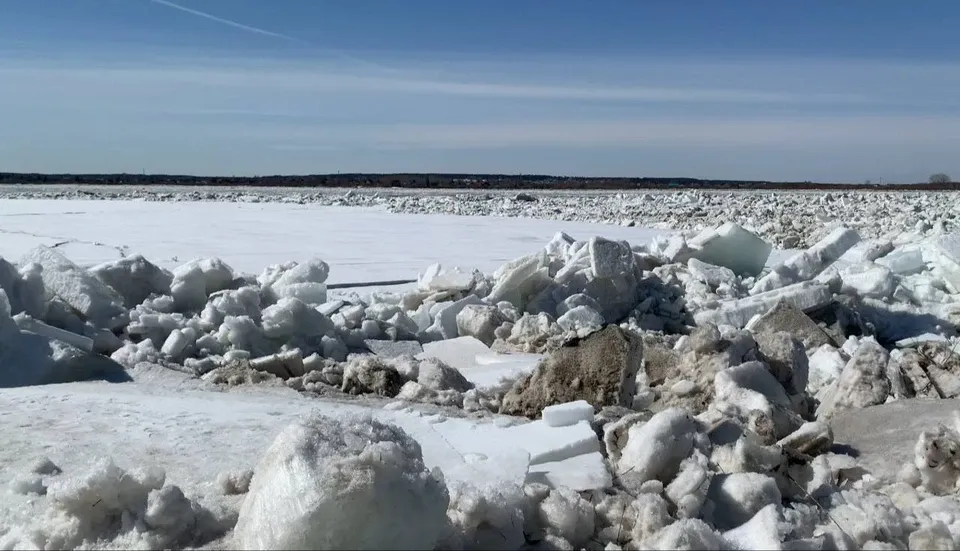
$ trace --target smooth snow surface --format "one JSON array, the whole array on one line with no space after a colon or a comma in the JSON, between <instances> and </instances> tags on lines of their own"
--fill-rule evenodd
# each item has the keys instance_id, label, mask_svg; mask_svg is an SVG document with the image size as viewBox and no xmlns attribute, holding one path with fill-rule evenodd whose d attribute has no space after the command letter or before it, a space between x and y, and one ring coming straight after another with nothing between
<instances>
[{"instance_id":1,"label":"smooth snow surface","mask_svg":"<svg viewBox=\"0 0 960 551\"><path fill-rule=\"evenodd\" d=\"M3 240L2 256L16 260L38 245L57 246L58 251L83 267L121 258L121 254L140 254L161 267L172 269L196 257L219 257L237 271L259 273L266 265L320 257L332 267L328 283L352 283L417 278L418 274L434 263L490 272L546 242L559 231L584 236L600 235L642 244L669 231L576 222L511 218L495 219L450 215L393 214L378 209L271 203L169 202L68 200L0 200L0 236Z\"/></svg>"}]
</instances>

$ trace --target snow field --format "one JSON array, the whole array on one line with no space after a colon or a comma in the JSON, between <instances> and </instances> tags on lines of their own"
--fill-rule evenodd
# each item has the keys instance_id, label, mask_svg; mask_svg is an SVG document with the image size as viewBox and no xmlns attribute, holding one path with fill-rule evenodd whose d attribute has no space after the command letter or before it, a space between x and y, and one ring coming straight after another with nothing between
<instances>
[{"instance_id":1,"label":"snow field","mask_svg":"<svg viewBox=\"0 0 960 551\"><path fill-rule=\"evenodd\" d=\"M486 219L463 216L394 214L378 209L310 204L227 202L169 202L25 199L0 201L0 233L4 244L2 256L15 260L39 245L53 246L76 264L87 267L137 254L166 269L172 269L192 259L218 257L239 272L259 273L265 266L306 258L319 257L333 267L329 283L347 283L417 278L417 274L433 263L491 272L505 262L526 253L562 229L580 235L598 235L643 242L668 230L610 227L602 224L514 218L502 218L493 223Z\"/></svg>"},{"instance_id":2,"label":"snow field","mask_svg":"<svg viewBox=\"0 0 960 551\"><path fill-rule=\"evenodd\" d=\"M438 247L420 267L416 284L400 291L327 296L337 265L304 252L249 276L220 256L154 263L145 254L74 264L68 245L25 249L18 263L0 262L2 356L0 360L5 442L3 479L11 499L0 515L0 547L427 548L658 548L955 548L960 546L959 466L950 450L960 450L960 426L901 431L897 446L912 439L914 463L891 477L889 470L864 471L836 442L831 425L888 403L960 397L956 330L960 252L946 222L889 239L864 237L850 226L822 224L809 248L771 255L770 245L748 229L728 222L694 232L653 234L622 227L629 242L589 236L615 228L590 226L585 236L567 228L494 269L452 268ZM242 212L251 205L175 204L210 213ZM447 230L447 247L457 231L476 232L455 219L427 217ZM168 203L135 204L147 229L150 209L169 217ZM491 245L523 230L497 219ZM273 204L258 214L263 220L304 206ZM126 204L102 201L101 219ZM343 212L314 208L312 221ZM503 414L508 410L543 419L530 422Z\"/></svg>"},{"instance_id":3,"label":"snow field","mask_svg":"<svg viewBox=\"0 0 960 551\"><path fill-rule=\"evenodd\" d=\"M664 190L612 191L533 190L525 192L502 190L313 189L283 188L243 188L172 186L167 187L33 185L29 186L0 186L0 197L32 201L44 199L71 199L195 203L199 201L226 203L359 207L397 214L488 216L512 219L523 218L607 224L612 227L598 235L616 238L617 226L692 231L717 227L727 222L734 222L749 229L776 247L786 249L810 247L820 238L823 227L842 222L867 238L895 239L899 235L950 227L960 213L955 193L852 191L809 192L746 190L742 191ZM202 255L226 255L223 247L215 247ZM573 227L567 226L569 233L584 234ZM145 249L134 249L152 258ZM334 257L322 256L336 265Z\"/></svg>"}]
</instances>

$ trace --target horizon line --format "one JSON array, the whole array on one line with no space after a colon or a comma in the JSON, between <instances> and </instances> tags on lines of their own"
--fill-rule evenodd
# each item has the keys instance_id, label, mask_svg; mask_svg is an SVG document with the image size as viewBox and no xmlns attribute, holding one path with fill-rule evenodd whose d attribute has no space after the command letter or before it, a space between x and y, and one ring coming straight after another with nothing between
<instances>
[{"instance_id":1,"label":"horizon line","mask_svg":"<svg viewBox=\"0 0 960 551\"><path fill-rule=\"evenodd\" d=\"M581 180L637 180L641 182L682 181L689 183L723 184L785 184L834 185L870 187L880 187L888 185L936 185L932 182L884 182L882 177L875 182L868 180L858 183L830 181L758 179L720 178L709 178L689 176L594 176L539 173L475 172L431 172L427 171L415 172L359 172L355 171L341 172L293 173L244 175L206 174L186 174L155 172L33 172L10 171L12 172L0 172L0 179L10 179L18 176L39 177L80 177L92 178L133 176L139 178L153 179L157 178L257 180L305 178L356 177L420 176L427 177L434 176L448 178L475 177L483 179L497 178L502 179L523 178ZM53 182L33 182L21 184L0 183L1 185L98 185L87 183ZM426 187L411 186L407 189L431 189ZM288 186L292 187L326 187L324 186ZM128 185L126 184L102 184L106 185ZM168 185L189 185L188 183ZM957 183L952 180L947 184Z\"/></svg>"}]
</instances>

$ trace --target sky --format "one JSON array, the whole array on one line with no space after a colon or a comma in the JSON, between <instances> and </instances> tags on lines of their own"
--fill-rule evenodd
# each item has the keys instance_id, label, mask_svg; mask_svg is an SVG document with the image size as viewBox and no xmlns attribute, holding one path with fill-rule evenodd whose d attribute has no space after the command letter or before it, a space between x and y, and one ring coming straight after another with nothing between
<instances>
[{"instance_id":1,"label":"sky","mask_svg":"<svg viewBox=\"0 0 960 551\"><path fill-rule=\"evenodd\" d=\"M464 172L848 182L917 182L938 171L960 178L960 3L951 0L811 0L805 1L711 0L0 0L0 172L115 172L214 175L255 175L351 172Z\"/></svg>"}]
</instances>

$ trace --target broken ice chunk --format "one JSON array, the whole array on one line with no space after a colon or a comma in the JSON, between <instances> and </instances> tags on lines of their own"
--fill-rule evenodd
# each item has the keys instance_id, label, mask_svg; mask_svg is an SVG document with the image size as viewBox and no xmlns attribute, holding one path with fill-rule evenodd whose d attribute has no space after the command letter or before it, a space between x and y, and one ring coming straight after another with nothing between
<instances>
[{"instance_id":1,"label":"broken ice chunk","mask_svg":"<svg viewBox=\"0 0 960 551\"><path fill-rule=\"evenodd\" d=\"M118 382L131 380L122 366L108 358L81 350L56 338L52 339L35 333L20 330L10 315L9 303L4 291L0 290L0 387L4 388L50 384L99 379Z\"/></svg>"},{"instance_id":2,"label":"broken ice chunk","mask_svg":"<svg viewBox=\"0 0 960 551\"><path fill-rule=\"evenodd\" d=\"M338 312L342 307L346 305L346 302L342 300L336 299L324 303L316 307L317 311L329 317Z\"/></svg>"},{"instance_id":3,"label":"broken ice chunk","mask_svg":"<svg viewBox=\"0 0 960 551\"><path fill-rule=\"evenodd\" d=\"M861 296L879 298L890 297L893 293L897 283L891 270L881 265L870 263L848 267L840 271L842 282L841 292L848 294L853 293Z\"/></svg>"},{"instance_id":4,"label":"broken ice chunk","mask_svg":"<svg viewBox=\"0 0 960 551\"><path fill-rule=\"evenodd\" d=\"M794 283L813 279L860 241L860 235L854 230L847 228L839 227L808 249L789 258L771 272L757 281L751 290L751 294L758 294Z\"/></svg>"},{"instance_id":5,"label":"broken ice chunk","mask_svg":"<svg viewBox=\"0 0 960 551\"><path fill-rule=\"evenodd\" d=\"M931 244L927 249L927 253L931 260L937 267L944 281L951 287L954 292L960 291L960 232L954 233L942 236Z\"/></svg>"},{"instance_id":6,"label":"broken ice chunk","mask_svg":"<svg viewBox=\"0 0 960 551\"><path fill-rule=\"evenodd\" d=\"M519 379L533 372L539 362L543 359L543 355L522 353L514 354L504 354L488 353L475 356L477 366L462 370L464 376L479 389L507 390Z\"/></svg>"},{"instance_id":7,"label":"broken ice chunk","mask_svg":"<svg viewBox=\"0 0 960 551\"><path fill-rule=\"evenodd\" d=\"M494 304L506 300L521 308L524 306L526 298L541 289L549 279L549 271L546 267L548 262L545 250L538 253L516 259L503 265L494 272L495 285L487 299L489 303ZM555 277L559 281L563 270Z\"/></svg>"},{"instance_id":8,"label":"broken ice chunk","mask_svg":"<svg viewBox=\"0 0 960 551\"><path fill-rule=\"evenodd\" d=\"M910 275L920 273L926 269L926 264L923 257L923 250L918 246L903 246L895 249L888 254L875 260L876 264L887 267L894 273L900 275Z\"/></svg>"},{"instance_id":9,"label":"broken ice chunk","mask_svg":"<svg viewBox=\"0 0 960 551\"><path fill-rule=\"evenodd\" d=\"M907 348L916 347L922 343L931 342L949 342L948 338L942 335L930 333L924 333L916 336L898 340L895 344L897 348Z\"/></svg>"},{"instance_id":10,"label":"broken ice chunk","mask_svg":"<svg viewBox=\"0 0 960 551\"><path fill-rule=\"evenodd\" d=\"M828 286L815 282L806 281L735 300L721 301L718 308L697 312L694 317L698 325L713 323L717 325L730 325L740 328L745 327L754 316L765 313L782 301L802 310L807 310L822 306L830 302L833 296Z\"/></svg>"},{"instance_id":11,"label":"broken ice chunk","mask_svg":"<svg viewBox=\"0 0 960 551\"><path fill-rule=\"evenodd\" d=\"M595 277L612 279L632 272L635 259L633 252L627 244L598 237L594 237L589 240L590 264Z\"/></svg>"},{"instance_id":12,"label":"broken ice chunk","mask_svg":"<svg viewBox=\"0 0 960 551\"><path fill-rule=\"evenodd\" d=\"M761 362L753 361L718 372L714 380L715 401L714 406L717 410L730 416L747 418L753 410L764 414L773 421L776 435L781 437L789 434L801 426L802 420L792 409L791 401L783 387L770 372L768 366Z\"/></svg>"},{"instance_id":13,"label":"broken ice chunk","mask_svg":"<svg viewBox=\"0 0 960 551\"><path fill-rule=\"evenodd\" d=\"M368 349L374 354L382 358L394 358L404 356L415 356L423 352L423 348L418 341L396 341L368 339L364 341Z\"/></svg>"},{"instance_id":14,"label":"broken ice chunk","mask_svg":"<svg viewBox=\"0 0 960 551\"><path fill-rule=\"evenodd\" d=\"M234 278L234 273L231 267L217 257L195 259L174 269L171 290L179 305L183 303L185 307L200 309L208 296L217 291L231 288Z\"/></svg>"},{"instance_id":15,"label":"broken ice chunk","mask_svg":"<svg viewBox=\"0 0 960 551\"><path fill-rule=\"evenodd\" d=\"M269 302L289 297L296 298L309 305L314 306L324 304L327 299L327 288L325 282L329 274L329 266L323 261L319 259L312 259L302 263L294 262L270 266L257 278Z\"/></svg>"},{"instance_id":16,"label":"broken ice chunk","mask_svg":"<svg viewBox=\"0 0 960 551\"><path fill-rule=\"evenodd\" d=\"M626 441L617 452L611 452L611 460L615 465L621 480L628 488L638 489L646 481L657 479L661 481L672 479L678 471L680 462L693 450L697 434L701 428L700 424L685 410L678 408L668 408L659 412L644 423L636 422L626 429Z\"/></svg>"},{"instance_id":17,"label":"broken ice chunk","mask_svg":"<svg viewBox=\"0 0 960 551\"><path fill-rule=\"evenodd\" d=\"M86 352L91 352L94 347L94 340L91 338L58 328L54 327L21 313L14 317L14 319L21 330L28 331L48 338L62 341Z\"/></svg>"},{"instance_id":18,"label":"broken ice chunk","mask_svg":"<svg viewBox=\"0 0 960 551\"><path fill-rule=\"evenodd\" d=\"M889 361L889 353L872 338L864 338L854 354L844 367L836 384L831 386L817 410L818 419L825 419L844 409L858 409L884 403L890 393L891 383L885 371Z\"/></svg>"},{"instance_id":19,"label":"broken ice chunk","mask_svg":"<svg viewBox=\"0 0 960 551\"><path fill-rule=\"evenodd\" d=\"M838 380L843 369L846 364L846 360L837 348L828 344L824 344L815 350L809 357L809 381L806 389L811 395L815 395L823 388L827 387Z\"/></svg>"},{"instance_id":20,"label":"broken ice chunk","mask_svg":"<svg viewBox=\"0 0 960 551\"><path fill-rule=\"evenodd\" d=\"M45 293L41 273L43 267L35 263L21 266L19 270L0 256L0 288L5 291L11 306L11 313L16 314L24 312L33 317L42 317L46 308Z\"/></svg>"},{"instance_id":21,"label":"broken ice chunk","mask_svg":"<svg viewBox=\"0 0 960 551\"><path fill-rule=\"evenodd\" d=\"M471 294L466 297L453 303L446 303L436 314L433 324L427 331L437 337L444 339L451 339L459 336L459 330L457 322L457 316L467 305L480 305L484 303L475 295Z\"/></svg>"},{"instance_id":22,"label":"broken ice chunk","mask_svg":"<svg viewBox=\"0 0 960 551\"><path fill-rule=\"evenodd\" d=\"M174 329L167 338L161 348L161 353L173 359L178 359L183 351L194 341L191 337L192 330L188 329L181 330L179 329Z\"/></svg>"},{"instance_id":23,"label":"broken ice chunk","mask_svg":"<svg viewBox=\"0 0 960 551\"><path fill-rule=\"evenodd\" d=\"M141 255L136 255L104 263L91 268L90 272L119 293L123 298L127 307L131 308L141 303L152 295L169 295L172 281L172 274L148 261Z\"/></svg>"},{"instance_id":24,"label":"broken ice chunk","mask_svg":"<svg viewBox=\"0 0 960 551\"><path fill-rule=\"evenodd\" d=\"M542 483L553 489L565 487L575 491L585 491L603 489L611 487L613 483L611 474L601 453L594 452L559 461L530 465L526 480L526 484Z\"/></svg>"},{"instance_id":25,"label":"broken ice chunk","mask_svg":"<svg viewBox=\"0 0 960 551\"><path fill-rule=\"evenodd\" d=\"M543 409L542 416L544 422L551 427L560 427L572 425L580 421L591 421L594 416L594 409L592 405L583 399L582 400L549 406Z\"/></svg>"},{"instance_id":26,"label":"broken ice chunk","mask_svg":"<svg viewBox=\"0 0 960 551\"><path fill-rule=\"evenodd\" d=\"M766 263L772 249L771 245L752 233L729 221L715 230L710 230L699 235L689 242L697 249L693 256L698 259L709 264L726 267L741 275L748 276L754 276L759 275Z\"/></svg>"},{"instance_id":27,"label":"broken ice chunk","mask_svg":"<svg viewBox=\"0 0 960 551\"><path fill-rule=\"evenodd\" d=\"M774 478L765 474L748 472L740 473L720 474L713 479L708 496L715 506L713 513L713 519L716 526L723 529L730 529L742 526L768 505L780 506L782 496ZM742 532L733 538L738 541L746 540ZM771 511L776 511L776 506Z\"/></svg>"},{"instance_id":28,"label":"broken ice chunk","mask_svg":"<svg viewBox=\"0 0 960 551\"><path fill-rule=\"evenodd\" d=\"M587 295L580 293L576 293L566 298L558 304L557 309L558 316L561 316L570 310L579 306L586 306L598 312L602 309L595 299Z\"/></svg>"},{"instance_id":29,"label":"broken ice chunk","mask_svg":"<svg viewBox=\"0 0 960 551\"><path fill-rule=\"evenodd\" d=\"M551 427L540 420L503 429L501 433L505 441L516 442L516 447L529 451L531 465L564 460L584 454L600 451L600 443L589 422L583 421L564 427Z\"/></svg>"},{"instance_id":30,"label":"broken ice chunk","mask_svg":"<svg viewBox=\"0 0 960 551\"><path fill-rule=\"evenodd\" d=\"M458 313L455 318L459 336L472 336L489 346L495 341L495 330L508 320L501 311L495 306L476 304L468 304Z\"/></svg>"},{"instance_id":31,"label":"broken ice chunk","mask_svg":"<svg viewBox=\"0 0 960 551\"><path fill-rule=\"evenodd\" d=\"M578 306L569 310L557 319L558 325L567 331L575 333L578 337L583 338L590 334L603 328L604 322L603 316L593 309L588 306Z\"/></svg>"},{"instance_id":32,"label":"broken ice chunk","mask_svg":"<svg viewBox=\"0 0 960 551\"><path fill-rule=\"evenodd\" d=\"M291 297L286 297L262 311L262 322L263 332L268 338L285 339L300 336L308 338L334 334L335 328L332 321L321 313L298 299Z\"/></svg>"},{"instance_id":33,"label":"broken ice chunk","mask_svg":"<svg viewBox=\"0 0 960 551\"><path fill-rule=\"evenodd\" d=\"M806 349L814 348L824 344L833 344L833 340L816 322L797 308L786 302L778 302L776 306L767 312L751 319L746 328L755 333L775 333L781 331L788 332L795 338L802 342Z\"/></svg>"},{"instance_id":34,"label":"broken ice chunk","mask_svg":"<svg viewBox=\"0 0 960 551\"><path fill-rule=\"evenodd\" d=\"M721 285L734 286L737 282L736 276L732 270L725 267L709 264L695 258L690 258L687 263L687 266L691 276L697 280L715 289Z\"/></svg>"},{"instance_id":35,"label":"broken ice chunk","mask_svg":"<svg viewBox=\"0 0 960 551\"><path fill-rule=\"evenodd\" d=\"M870 239L860 241L839 257L838 261L850 265L859 264L876 260L887 255L893 251L894 247L891 241L884 239Z\"/></svg>"},{"instance_id":36,"label":"broken ice chunk","mask_svg":"<svg viewBox=\"0 0 960 551\"><path fill-rule=\"evenodd\" d=\"M423 344L423 353L418 355L418 359L431 357L439 359L444 363L460 370L467 370L477 365L476 356L480 354L489 354L491 349L474 337L465 336Z\"/></svg>"},{"instance_id":37,"label":"broken ice chunk","mask_svg":"<svg viewBox=\"0 0 960 551\"><path fill-rule=\"evenodd\" d=\"M690 255L696 253L688 245L686 240L683 235L675 235L670 237L662 251L662 256L672 263L677 262L681 262L688 259Z\"/></svg>"},{"instance_id":38,"label":"broken ice chunk","mask_svg":"<svg viewBox=\"0 0 960 551\"><path fill-rule=\"evenodd\" d=\"M559 259L565 260L569 252L570 247L576 240L572 237L564 232L560 231L554 235L550 242L545 247L547 254Z\"/></svg>"},{"instance_id":39,"label":"broken ice chunk","mask_svg":"<svg viewBox=\"0 0 960 551\"><path fill-rule=\"evenodd\" d=\"M262 357L250 360L249 364L252 369L259 371L268 372L285 379L292 377L296 377L303 376L305 372L303 358L298 349Z\"/></svg>"},{"instance_id":40,"label":"broken ice chunk","mask_svg":"<svg viewBox=\"0 0 960 551\"><path fill-rule=\"evenodd\" d=\"M90 273L84 270L53 249L43 246L39 246L26 254L21 261L21 265L36 263L42 266L41 276L48 293L58 297L85 318L100 327L104 327L112 330L120 328L128 322L127 310L123 306L123 298L112 288Z\"/></svg>"},{"instance_id":41,"label":"broken ice chunk","mask_svg":"<svg viewBox=\"0 0 960 551\"><path fill-rule=\"evenodd\" d=\"M459 291L468 290L474 286L474 274L462 271L458 266L451 269L444 269L441 264L436 263L429 266L423 273L418 275L417 285L419 290L424 291L444 291L448 290Z\"/></svg>"}]
</instances>

